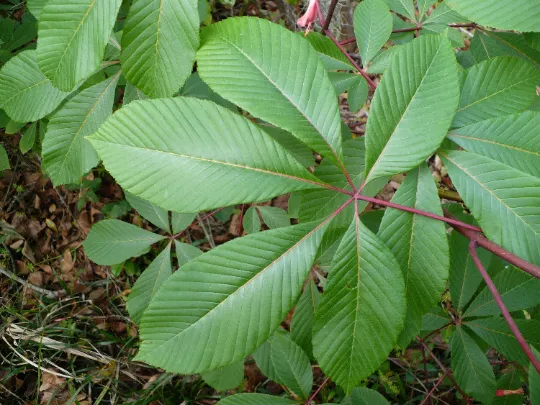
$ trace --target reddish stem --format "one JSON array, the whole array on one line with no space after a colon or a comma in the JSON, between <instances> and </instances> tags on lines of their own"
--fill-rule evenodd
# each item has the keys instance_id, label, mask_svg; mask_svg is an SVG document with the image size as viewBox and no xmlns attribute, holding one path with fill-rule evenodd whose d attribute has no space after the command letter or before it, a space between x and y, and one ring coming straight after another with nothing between
<instances>
[{"instance_id":1,"label":"reddish stem","mask_svg":"<svg viewBox=\"0 0 540 405\"><path fill-rule=\"evenodd\" d=\"M351 43L356 42L356 38L351 38L351 39L340 41L341 46L342 45L345 45Z\"/></svg>"},{"instance_id":2,"label":"reddish stem","mask_svg":"<svg viewBox=\"0 0 540 405\"><path fill-rule=\"evenodd\" d=\"M427 369L427 361L424 347L422 346L421 348L423 361L424 376L425 380L426 388L427 390L429 386L429 375ZM430 397L429 393L424 402L426 402L429 397L430 399Z\"/></svg>"},{"instance_id":3,"label":"reddish stem","mask_svg":"<svg viewBox=\"0 0 540 405\"><path fill-rule=\"evenodd\" d=\"M310 405L315 398L326 384L329 380L329 377L326 377L325 379L313 394L308 400L307 399L306 405Z\"/></svg>"},{"instance_id":4,"label":"reddish stem","mask_svg":"<svg viewBox=\"0 0 540 405\"><path fill-rule=\"evenodd\" d=\"M396 33L411 32L421 30L422 28L421 26L417 26L415 27L411 27L394 30L393 29L392 33Z\"/></svg>"},{"instance_id":5,"label":"reddish stem","mask_svg":"<svg viewBox=\"0 0 540 405\"><path fill-rule=\"evenodd\" d=\"M438 220L454 225L458 226L477 232L482 232L482 229L465 223L454 219L448 218L431 213L406 206L382 200L376 198L368 197L364 195L357 193L354 197L359 200L367 201L373 203L384 206L397 209L415 214L421 215L430 218Z\"/></svg>"},{"instance_id":6,"label":"reddish stem","mask_svg":"<svg viewBox=\"0 0 540 405\"><path fill-rule=\"evenodd\" d=\"M330 24L337 4L339 0L332 0L329 6L327 16L325 20L321 20L322 26L322 30L323 34L327 32L329 29Z\"/></svg>"},{"instance_id":7,"label":"reddish stem","mask_svg":"<svg viewBox=\"0 0 540 405\"><path fill-rule=\"evenodd\" d=\"M427 404L428 399L431 399L431 397L434 393L437 387L443 382L447 375L447 374L445 371L442 376L428 393L426 397L422 402L420 405L424 405Z\"/></svg>"},{"instance_id":8,"label":"reddish stem","mask_svg":"<svg viewBox=\"0 0 540 405\"><path fill-rule=\"evenodd\" d=\"M327 27L327 22L331 18L331 14L329 12L326 22L323 16L321 11L319 9L319 19L322 26L323 26L323 34L327 35L336 45L339 49L346 57L360 74L364 77L366 81L371 88L371 89L375 90L377 86L373 81L367 74L354 60L345 49L333 35L328 28L325 29L324 27Z\"/></svg>"},{"instance_id":9,"label":"reddish stem","mask_svg":"<svg viewBox=\"0 0 540 405\"><path fill-rule=\"evenodd\" d=\"M448 370L442 363L435 355L427 345L424 341L424 340L417 336L416 338L423 347L430 355L433 359L439 366L443 372L444 373L445 373L452 382L455 387L461 394L466 401L467 404L469 404L470 400L468 396L464 392L455 380Z\"/></svg>"},{"instance_id":10,"label":"reddish stem","mask_svg":"<svg viewBox=\"0 0 540 405\"><path fill-rule=\"evenodd\" d=\"M540 374L540 363L527 343L509 312L508 309L504 303L501 296L478 256L477 251L478 244L475 240L471 240L469 246L469 252L475 264L482 276L504 317L513 334L524 352L527 356L538 373Z\"/></svg>"},{"instance_id":11,"label":"reddish stem","mask_svg":"<svg viewBox=\"0 0 540 405\"><path fill-rule=\"evenodd\" d=\"M452 321L451 321L441 327L431 332L427 335L424 337L424 341L425 340L442 330L455 323Z\"/></svg>"},{"instance_id":12,"label":"reddish stem","mask_svg":"<svg viewBox=\"0 0 540 405\"><path fill-rule=\"evenodd\" d=\"M500 257L507 262L519 268L536 278L540 278L540 267L530 263L506 250L497 244L486 239L484 236L470 230L457 224L450 223L455 230L470 240L476 242L481 247ZM444 216L453 220L453 216L445 210L444 211Z\"/></svg>"}]
</instances>

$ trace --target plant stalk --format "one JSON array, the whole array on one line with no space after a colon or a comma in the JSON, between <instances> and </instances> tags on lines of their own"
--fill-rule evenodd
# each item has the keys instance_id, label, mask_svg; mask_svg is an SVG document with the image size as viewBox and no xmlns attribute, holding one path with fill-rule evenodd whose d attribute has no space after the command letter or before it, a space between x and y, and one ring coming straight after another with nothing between
<instances>
[{"instance_id":1,"label":"plant stalk","mask_svg":"<svg viewBox=\"0 0 540 405\"><path fill-rule=\"evenodd\" d=\"M536 370L540 375L540 363L534 354L524 338L503 301L501 296L491 278L482 263L477 253L478 244L476 240L471 240L469 246L469 252L477 268L481 274L484 280L495 300L513 334L524 352L529 359Z\"/></svg>"},{"instance_id":2,"label":"plant stalk","mask_svg":"<svg viewBox=\"0 0 540 405\"><path fill-rule=\"evenodd\" d=\"M519 268L536 278L540 278L540 267L528 262L503 248L497 244L485 238L484 236L458 224L449 224L458 232L470 240L476 242L481 247L500 257L507 262ZM452 219L454 218L448 211L443 210L446 218Z\"/></svg>"}]
</instances>

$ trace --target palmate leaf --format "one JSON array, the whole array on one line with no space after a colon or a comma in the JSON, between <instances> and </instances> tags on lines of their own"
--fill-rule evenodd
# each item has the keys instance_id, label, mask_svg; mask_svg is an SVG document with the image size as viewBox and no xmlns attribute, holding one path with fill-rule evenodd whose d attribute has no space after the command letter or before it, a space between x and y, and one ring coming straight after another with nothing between
<instances>
[{"instance_id":1,"label":"palmate leaf","mask_svg":"<svg viewBox=\"0 0 540 405\"><path fill-rule=\"evenodd\" d=\"M165 231L169 233L171 232L169 221L169 216L168 211L153 204L130 193L125 192L126 199L133 208L143 217L153 224L159 227Z\"/></svg>"},{"instance_id":2,"label":"palmate leaf","mask_svg":"<svg viewBox=\"0 0 540 405\"><path fill-rule=\"evenodd\" d=\"M238 387L242 382L244 375L244 360L232 364L206 372L201 375L206 383L218 391L224 391Z\"/></svg>"},{"instance_id":3,"label":"palmate leaf","mask_svg":"<svg viewBox=\"0 0 540 405\"><path fill-rule=\"evenodd\" d=\"M203 252L196 247L190 244L180 242L175 239L175 247L178 264L180 266L184 265L190 261L200 256Z\"/></svg>"},{"instance_id":4,"label":"palmate leaf","mask_svg":"<svg viewBox=\"0 0 540 405\"><path fill-rule=\"evenodd\" d=\"M344 54L339 49L330 38L314 31L310 31L306 38L318 53L323 64L327 70L353 70L354 67ZM305 35L303 32L301 35Z\"/></svg>"},{"instance_id":5,"label":"palmate leaf","mask_svg":"<svg viewBox=\"0 0 540 405\"><path fill-rule=\"evenodd\" d=\"M171 96L178 91L192 71L196 50L198 46L199 18L197 4L197 0L135 0L132 4L123 32L121 61L124 74L127 80L143 91L147 95L154 98Z\"/></svg>"},{"instance_id":6,"label":"palmate leaf","mask_svg":"<svg viewBox=\"0 0 540 405\"><path fill-rule=\"evenodd\" d=\"M442 222L433 220L429 218L394 209L386 209L380 228L379 237L391 250L399 263L404 276L407 302L407 323L415 321L420 329L421 317L436 305L445 289L448 276L449 264L449 249L445 226ZM443 214L435 183L428 166L424 164L420 167L409 172L405 180L392 198L392 202L440 215ZM420 331L411 330L401 343L406 344Z\"/></svg>"},{"instance_id":7,"label":"palmate leaf","mask_svg":"<svg viewBox=\"0 0 540 405\"><path fill-rule=\"evenodd\" d=\"M202 372L231 364L242 359L267 340L276 329L299 297L303 283L310 269L327 223L312 223L277 229L253 234L225 243L193 260L169 278L151 302L142 319L140 332L142 341L137 359L173 372L187 374Z\"/></svg>"},{"instance_id":8,"label":"palmate leaf","mask_svg":"<svg viewBox=\"0 0 540 405\"><path fill-rule=\"evenodd\" d=\"M251 206L253 207L248 208L244 214L242 221L242 225L246 233L253 233L261 231L261 222L258 211L255 206Z\"/></svg>"},{"instance_id":9,"label":"palmate leaf","mask_svg":"<svg viewBox=\"0 0 540 405\"><path fill-rule=\"evenodd\" d=\"M341 142L341 123L337 101L333 89L326 72L315 51L304 38L280 26L262 19L241 17L227 19L204 29L201 39L201 47L197 54L198 70L202 79L217 93L233 102L253 115L290 132L319 153L335 162L339 161L342 155Z\"/></svg>"},{"instance_id":10,"label":"palmate leaf","mask_svg":"<svg viewBox=\"0 0 540 405\"><path fill-rule=\"evenodd\" d=\"M43 165L50 176L55 186L79 182L82 176L98 164L99 160L96 152L85 137L94 133L107 118L112 114L116 85L118 81L120 73L100 83L90 87L82 91L63 105L50 119L43 143Z\"/></svg>"},{"instance_id":11,"label":"palmate leaf","mask_svg":"<svg viewBox=\"0 0 540 405\"><path fill-rule=\"evenodd\" d=\"M357 6L354 12L354 30L360 52L362 63L365 67L369 63L390 37L392 30L392 18L389 8L383 0L365 0Z\"/></svg>"},{"instance_id":12,"label":"palmate leaf","mask_svg":"<svg viewBox=\"0 0 540 405\"><path fill-rule=\"evenodd\" d=\"M253 394L247 393L245 394L238 394L230 396L222 400L217 404L222 405L291 405L296 402L285 398L262 394Z\"/></svg>"},{"instance_id":13,"label":"palmate leaf","mask_svg":"<svg viewBox=\"0 0 540 405\"><path fill-rule=\"evenodd\" d=\"M537 371L535 367L531 363L529 366L529 390L530 394L529 394L531 405L540 405L540 375ZM539 361L540 359L540 351L533 348L533 353Z\"/></svg>"},{"instance_id":14,"label":"palmate leaf","mask_svg":"<svg viewBox=\"0 0 540 405\"><path fill-rule=\"evenodd\" d=\"M470 395L477 400L487 404L492 404L495 394L496 381L493 370L487 358L475 341L466 332L463 327L457 327L451 339L451 349L452 353L451 362L454 377L459 385L466 394Z\"/></svg>"},{"instance_id":15,"label":"palmate leaf","mask_svg":"<svg viewBox=\"0 0 540 405\"><path fill-rule=\"evenodd\" d=\"M127 82L125 88L123 103L123 107L127 105L131 102L137 100L144 100L148 98L144 93L133 85L131 83Z\"/></svg>"},{"instance_id":16,"label":"palmate leaf","mask_svg":"<svg viewBox=\"0 0 540 405\"><path fill-rule=\"evenodd\" d=\"M311 391L313 383L313 375L309 358L303 350L285 334L278 331L253 354L259 368L267 377L285 386L302 398L306 399Z\"/></svg>"},{"instance_id":17,"label":"palmate leaf","mask_svg":"<svg viewBox=\"0 0 540 405\"><path fill-rule=\"evenodd\" d=\"M39 19L42 10L48 0L27 0L27 6L29 10L34 16L37 19Z\"/></svg>"},{"instance_id":18,"label":"palmate leaf","mask_svg":"<svg viewBox=\"0 0 540 405\"><path fill-rule=\"evenodd\" d=\"M446 3L462 15L479 24L485 25L504 30L529 31L539 31L538 21L540 17L540 0L485 0L481 1L459 0L446 0Z\"/></svg>"},{"instance_id":19,"label":"palmate leaf","mask_svg":"<svg viewBox=\"0 0 540 405\"><path fill-rule=\"evenodd\" d=\"M270 229L273 229L283 227L290 226L290 219L286 211L281 208L277 207L267 206L258 206L255 208L259 211L264 222Z\"/></svg>"},{"instance_id":20,"label":"palmate leaf","mask_svg":"<svg viewBox=\"0 0 540 405\"><path fill-rule=\"evenodd\" d=\"M51 83L42 73L37 63L35 50L29 50L20 53L5 64L0 71L0 107L14 120L20 122L31 122L39 120L54 110L68 94L57 89Z\"/></svg>"},{"instance_id":21,"label":"palmate leaf","mask_svg":"<svg viewBox=\"0 0 540 405\"><path fill-rule=\"evenodd\" d=\"M122 0L48 0L41 12L38 33L37 56L38 63L44 75L52 81L53 85L64 91L70 91L84 79L90 76L100 66L108 40L113 28Z\"/></svg>"},{"instance_id":22,"label":"palmate leaf","mask_svg":"<svg viewBox=\"0 0 540 405\"><path fill-rule=\"evenodd\" d=\"M474 216L478 221L486 236L490 239L528 261L535 264L540 264L540 223L538 219L540 215L540 179L512 168L488 158L468 152L458 151L442 151L440 155L457 190Z\"/></svg>"},{"instance_id":23,"label":"palmate leaf","mask_svg":"<svg viewBox=\"0 0 540 405\"><path fill-rule=\"evenodd\" d=\"M417 166L434 152L443 140L449 127L456 109L459 96L458 79L454 51L448 39L441 36L423 36L402 47L393 57L390 67L386 71L373 99L366 131L366 182L382 177L406 171Z\"/></svg>"},{"instance_id":24,"label":"palmate leaf","mask_svg":"<svg viewBox=\"0 0 540 405\"><path fill-rule=\"evenodd\" d=\"M316 309L319 304L321 295L313 280L309 280L308 284L304 287L304 291L301 296L296 306L291 322L290 327L292 340L296 343L311 357L313 357L312 336L313 338L313 322Z\"/></svg>"},{"instance_id":25,"label":"palmate leaf","mask_svg":"<svg viewBox=\"0 0 540 405\"><path fill-rule=\"evenodd\" d=\"M4 147L0 144L0 172L4 171L5 170L10 169L10 165L9 158L6 151Z\"/></svg>"},{"instance_id":26,"label":"palmate leaf","mask_svg":"<svg viewBox=\"0 0 540 405\"><path fill-rule=\"evenodd\" d=\"M193 213L181 213L173 212L171 220L173 233L176 234L185 229L189 227L194 220L197 214Z\"/></svg>"},{"instance_id":27,"label":"palmate leaf","mask_svg":"<svg viewBox=\"0 0 540 405\"><path fill-rule=\"evenodd\" d=\"M469 248L469 240L454 230L450 237L450 263L449 288L453 307L459 313L469 302L477 290L482 281L482 277L470 255ZM492 256L486 251L482 249L478 249L478 254L483 264L487 267Z\"/></svg>"},{"instance_id":28,"label":"palmate leaf","mask_svg":"<svg viewBox=\"0 0 540 405\"><path fill-rule=\"evenodd\" d=\"M498 56L514 56L523 59L540 69L540 52L529 43L523 34L503 32L485 31L478 30L471 41L470 50L476 64L484 60Z\"/></svg>"},{"instance_id":29,"label":"palmate leaf","mask_svg":"<svg viewBox=\"0 0 540 405\"><path fill-rule=\"evenodd\" d=\"M416 19L414 5L413 0L384 0L387 4L391 10L404 16L414 21Z\"/></svg>"},{"instance_id":30,"label":"palmate leaf","mask_svg":"<svg viewBox=\"0 0 540 405\"><path fill-rule=\"evenodd\" d=\"M524 112L490 119L453 130L447 135L450 139L468 151L483 155L534 176L540 177L540 133L538 129L540 125L540 113L533 111Z\"/></svg>"},{"instance_id":31,"label":"palmate leaf","mask_svg":"<svg viewBox=\"0 0 540 405\"><path fill-rule=\"evenodd\" d=\"M142 317L143 313L146 309L152 298L163 284L170 276L172 273L171 259L170 255L171 249L171 243L169 243L165 249L155 258L146 270L145 269L132 288L127 300L127 309L131 318L135 323L139 323Z\"/></svg>"},{"instance_id":32,"label":"palmate leaf","mask_svg":"<svg viewBox=\"0 0 540 405\"><path fill-rule=\"evenodd\" d=\"M540 280L514 267L510 267L505 269L494 277L493 281L503 300L509 311L513 311L530 308L540 303ZM485 287L472 302L465 313L463 317L471 317L495 315L500 313L499 307L489 289Z\"/></svg>"},{"instance_id":33,"label":"palmate leaf","mask_svg":"<svg viewBox=\"0 0 540 405\"><path fill-rule=\"evenodd\" d=\"M359 218L355 215L336 252L326 289L315 314L314 336L313 345L314 354L325 374L349 392L379 367L392 349L403 326L406 312L406 302L403 275L392 253L386 245L361 222Z\"/></svg>"},{"instance_id":34,"label":"palmate leaf","mask_svg":"<svg viewBox=\"0 0 540 405\"><path fill-rule=\"evenodd\" d=\"M112 219L100 221L93 226L83 245L86 253L91 260L100 265L112 265L120 263L132 257L138 256L147 250L152 244L161 240L165 239L165 236L158 235L122 221Z\"/></svg>"},{"instance_id":35,"label":"palmate leaf","mask_svg":"<svg viewBox=\"0 0 540 405\"><path fill-rule=\"evenodd\" d=\"M359 76L359 80L356 81L351 87L348 92L348 101L349 107L351 112L355 113L360 110L363 105L366 101L368 94L369 89L366 81L363 77Z\"/></svg>"},{"instance_id":36,"label":"palmate leaf","mask_svg":"<svg viewBox=\"0 0 540 405\"><path fill-rule=\"evenodd\" d=\"M464 324L472 330L485 341L503 355L509 360L518 362L522 365L527 365L529 361L506 322L502 317L493 317L491 318L482 318L464 322ZM529 344L540 348L540 322L535 320L515 319L517 326Z\"/></svg>"},{"instance_id":37,"label":"palmate leaf","mask_svg":"<svg viewBox=\"0 0 540 405\"><path fill-rule=\"evenodd\" d=\"M540 78L540 72L524 60L512 57L496 57L482 62L468 69L464 75L459 107L455 115L452 127L459 127L472 124L481 121L526 110L536 96L536 85Z\"/></svg>"},{"instance_id":38,"label":"palmate leaf","mask_svg":"<svg viewBox=\"0 0 540 405\"><path fill-rule=\"evenodd\" d=\"M348 200L350 196L330 190L309 190L302 192L302 198L299 215L300 222L305 222L324 219ZM344 142L344 164L353 182L356 186L360 185L363 179L365 150L364 139L352 139ZM334 186L350 190L346 179L340 170L329 161L323 160L315 171L318 177L323 181ZM346 227L349 225L350 218L355 210L352 204L344 210L350 214L342 215L334 221L333 226L338 222Z\"/></svg>"},{"instance_id":39,"label":"palmate leaf","mask_svg":"<svg viewBox=\"0 0 540 405\"><path fill-rule=\"evenodd\" d=\"M390 405L386 398L378 392L372 389L369 389L365 387L353 388L350 396L344 399L341 403L343 405Z\"/></svg>"},{"instance_id":40,"label":"palmate leaf","mask_svg":"<svg viewBox=\"0 0 540 405\"><path fill-rule=\"evenodd\" d=\"M297 162L286 150L259 128L245 118L211 102L192 98L176 98L133 102L118 111L104 123L96 134L88 138L102 159L107 169L125 190L166 209L186 213L203 211L241 203L267 200L275 196L298 190L325 186Z\"/></svg>"}]
</instances>

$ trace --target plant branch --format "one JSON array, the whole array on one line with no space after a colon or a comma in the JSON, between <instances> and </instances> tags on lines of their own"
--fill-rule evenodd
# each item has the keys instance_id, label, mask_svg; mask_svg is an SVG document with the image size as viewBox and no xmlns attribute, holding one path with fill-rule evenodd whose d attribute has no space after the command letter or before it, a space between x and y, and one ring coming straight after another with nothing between
<instances>
[{"instance_id":1,"label":"plant branch","mask_svg":"<svg viewBox=\"0 0 540 405\"><path fill-rule=\"evenodd\" d=\"M428 212L420 210L406 206L370 197L357 193L354 197L356 199L366 201L380 205L385 206L420 215L434 219L438 220L470 230L472 232L482 232L481 228L476 227L454 219L441 216Z\"/></svg>"},{"instance_id":2,"label":"plant branch","mask_svg":"<svg viewBox=\"0 0 540 405\"><path fill-rule=\"evenodd\" d=\"M22 279L13 273L6 269L0 267L0 274L7 276L7 277L16 281L21 284L25 287L33 290L40 294L44 295L49 298L54 299L65 294L65 290L52 291L39 287L28 282Z\"/></svg>"},{"instance_id":3,"label":"plant branch","mask_svg":"<svg viewBox=\"0 0 540 405\"><path fill-rule=\"evenodd\" d=\"M330 24L336 7L338 2L338 0L332 0L329 6L328 12L325 21L321 21L322 25L322 29L323 35L326 34L329 29Z\"/></svg>"},{"instance_id":4,"label":"plant branch","mask_svg":"<svg viewBox=\"0 0 540 405\"><path fill-rule=\"evenodd\" d=\"M311 404L319 393L329 380L329 377L326 377L325 379L313 394L313 396L312 394L308 400L307 399L306 405L311 405Z\"/></svg>"},{"instance_id":5,"label":"plant branch","mask_svg":"<svg viewBox=\"0 0 540 405\"><path fill-rule=\"evenodd\" d=\"M464 392L448 370L442 363L435 355L424 341L424 340L417 336L416 338L421 345L426 350L441 369L448 377L452 382L455 387L461 394L468 404L470 403L469 397Z\"/></svg>"},{"instance_id":6,"label":"plant branch","mask_svg":"<svg viewBox=\"0 0 540 405\"><path fill-rule=\"evenodd\" d=\"M321 11L319 9L319 19L322 26L323 26L323 34L327 35L335 44L351 63L355 68L365 79L368 84L372 90L376 90L377 85L360 66L354 60L347 51L333 35L328 28L324 28L327 24L325 23L330 20L328 18L328 16L326 21L323 16ZM329 17L331 17L330 12Z\"/></svg>"},{"instance_id":7,"label":"plant branch","mask_svg":"<svg viewBox=\"0 0 540 405\"><path fill-rule=\"evenodd\" d=\"M481 274L486 284L494 298L503 316L520 346L535 368L540 375L540 363L527 343L509 312L508 309L504 303L501 296L491 278L482 263L477 253L478 244L476 240L471 240L469 246L469 252L477 268Z\"/></svg>"},{"instance_id":8,"label":"plant branch","mask_svg":"<svg viewBox=\"0 0 540 405\"><path fill-rule=\"evenodd\" d=\"M447 375L447 374L445 371L442 376L428 393L425 398L421 403L420 405L424 405L427 404L428 399L431 399L431 397L434 393L437 387L443 382Z\"/></svg>"},{"instance_id":9,"label":"plant branch","mask_svg":"<svg viewBox=\"0 0 540 405\"><path fill-rule=\"evenodd\" d=\"M458 232L470 240L476 242L481 247L500 257L507 262L519 268L536 278L540 278L540 267L536 265L532 264L508 251L497 244L488 240L482 235L472 231L469 229L458 224L449 224ZM443 209L445 217L451 219L455 218L447 211Z\"/></svg>"}]
</instances>

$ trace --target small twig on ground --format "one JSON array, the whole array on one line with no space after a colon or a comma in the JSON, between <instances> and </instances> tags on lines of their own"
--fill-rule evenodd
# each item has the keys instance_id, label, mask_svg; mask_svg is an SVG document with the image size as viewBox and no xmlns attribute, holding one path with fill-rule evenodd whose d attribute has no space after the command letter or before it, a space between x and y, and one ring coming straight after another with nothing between
<instances>
[{"instance_id":1,"label":"small twig on ground","mask_svg":"<svg viewBox=\"0 0 540 405\"><path fill-rule=\"evenodd\" d=\"M0 268L0 274L3 274L9 278L16 281L24 286L33 290L52 299L57 298L66 293L65 290L51 291L34 285L22 279L10 271L1 267Z\"/></svg>"},{"instance_id":2,"label":"small twig on ground","mask_svg":"<svg viewBox=\"0 0 540 405\"><path fill-rule=\"evenodd\" d=\"M437 387L443 382L447 375L445 371L442 376L428 393L426 397L422 402L420 405L426 405L428 400L432 400L431 399Z\"/></svg>"},{"instance_id":3,"label":"small twig on ground","mask_svg":"<svg viewBox=\"0 0 540 405\"><path fill-rule=\"evenodd\" d=\"M484 280L495 300L514 336L518 342L522 349L533 365L538 373L540 374L540 363L534 354L524 338L503 301L501 296L491 278L482 263L477 253L478 244L475 240L471 240L469 246L469 252L477 268L481 274Z\"/></svg>"},{"instance_id":4,"label":"small twig on ground","mask_svg":"<svg viewBox=\"0 0 540 405\"><path fill-rule=\"evenodd\" d=\"M461 394L466 401L467 404L471 403L469 398L461 388L457 382L455 380L449 371L435 355L424 341L424 340L417 336L416 339L429 354L438 365L441 369L448 377L452 382L455 387Z\"/></svg>"},{"instance_id":5,"label":"small twig on ground","mask_svg":"<svg viewBox=\"0 0 540 405\"><path fill-rule=\"evenodd\" d=\"M204 222L201 218L200 214L197 214L197 219L200 225L211 248L215 248L216 246L213 237L211 233L207 228L207 227Z\"/></svg>"},{"instance_id":6,"label":"small twig on ground","mask_svg":"<svg viewBox=\"0 0 540 405\"><path fill-rule=\"evenodd\" d=\"M317 389L310 397L307 401L306 404L307 405L311 405L311 404L319 393L329 380L329 377L326 377L321 384Z\"/></svg>"}]
</instances>

